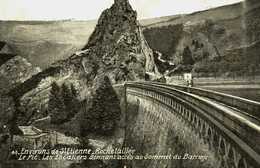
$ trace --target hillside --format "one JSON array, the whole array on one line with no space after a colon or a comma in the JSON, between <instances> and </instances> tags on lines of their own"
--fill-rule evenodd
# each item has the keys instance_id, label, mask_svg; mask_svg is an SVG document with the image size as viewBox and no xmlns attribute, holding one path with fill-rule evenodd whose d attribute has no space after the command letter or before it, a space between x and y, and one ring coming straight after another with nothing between
<instances>
[{"instance_id":1,"label":"hillside","mask_svg":"<svg viewBox=\"0 0 260 168\"><path fill-rule=\"evenodd\" d=\"M249 46L253 46L260 41L259 33L260 23L260 3L249 1L246 3L240 3L194 13L166 21L150 25L144 28L144 34L149 44L152 49L161 53L162 54L162 58L175 64L178 67L170 73L175 74L181 72L183 68L186 69L183 65L188 67L188 71L192 71L199 76L227 76L256 75L260 73L257 71L253 71L250 69L260 69L258 56L254 56L253 52L260 53L255 47L247 47ZM220 69L221 66L225 66L225 68Z\"/></svg>"},{"instance_id":2,"label":"hillside","mask_svg":"<svg viewBox=\"0 0 260 168\"><path fill-rule=\"evenodd\" d=\"M149 18L140 20L139 21L143 28L144 27L151 27L153 25L157 25L161 23L168 22L169 20L173 20L182 16L184 15L172 15L170 16L165 16L153 18Z\"/></svg>"},{"instance_id":3,"label":"hillside","mask_svg":"<svg viewBox=\"0 0 260 168\"><path fill-rule=\"evenodd\" d=\"M203 11L195 12L190 14L184 15L180 15L168 20L164 21L145 26L148 28L157 27L167 26L169 25L182 24L190 21L194 22L198 22L201 20L209 19L215 21L232 19L235 18L240 15L243 9L243 5L240 3L236 3L238 4L234 4L220 7L210 9Z\"/></svg>"},{"instance_id":4,"label":"hillside","mask_svg":"<svg viewBox=\"0 0 260 168\"><path fill-rule=\"evenodd\" d=\"M54 62L61 59L67 58L75 52L81 49L87 42L88 38L93 31L97 22L95 21L34 21L0 21L0 40L7 42L14 52L26 58L35 65L39 66L44 69Z\"/></svg>"}]
</instances>

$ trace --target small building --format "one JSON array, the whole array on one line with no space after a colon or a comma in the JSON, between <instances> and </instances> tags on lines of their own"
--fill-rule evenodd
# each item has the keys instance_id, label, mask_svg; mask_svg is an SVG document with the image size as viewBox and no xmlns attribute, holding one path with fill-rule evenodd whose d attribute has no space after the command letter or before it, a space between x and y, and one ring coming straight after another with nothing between
<instances>
[{"instance_id":1,"label":"small building","mask_svg":"<svg viewBox=\"0 0 260 168\"><path fill-rule=\"evenodd\" d=\"M192 73L184 73L183 75L184 79L187 84L187 86L193 86L193 77Z\"/></svg>"},{"instance_id":2,"label":"small building","mask_svg":"<svg viewBox=\"0 0 260 168\"><path fill-rule=\"evenodd\" d=\"M13 140L14 144L18 144L22 146L26 146L28 148L34 148L32 149L42 148L46 146L49 142L49 133L46 133L39 129L33 126L18 126L18 127L22 132L24 134L20 135L15 135Z\"/></svg>"}]
</instances>

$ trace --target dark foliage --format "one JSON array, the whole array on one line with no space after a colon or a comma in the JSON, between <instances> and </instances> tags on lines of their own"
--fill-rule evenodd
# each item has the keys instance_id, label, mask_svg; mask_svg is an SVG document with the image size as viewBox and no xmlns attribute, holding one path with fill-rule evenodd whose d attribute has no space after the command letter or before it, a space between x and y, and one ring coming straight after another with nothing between
<instances>
[{"instance_id":1,"label":"dark foliage","mask_svg":"<svg viewBox=\"0 0 260 168\"><path fill-rule=\"evenodd\" d=\"M2 41L0 41L0 49L2 49L6 44L6 42Z\"/></svg>"},{"instance_id":2,"label":"dark foliage","mask_svg":"<svg viewBox=\"0 0 260 168\"><path fill-rule=\"evenodd\" d=\"M21 131L16 123L11 124L9 127L10 127L9 130L10 128L10 133L14 135L23 135L23 132Z\"/></svg>"},{"instance_id":3,"label":"dark foliage","mask_svg":"<svg viewBox=\"0 0 260 168\"><path fill-rule=\"evenodd\" d=\"M163 77L153 80L155 82L166 83L166 79L163 75Z\"/></svg>"},{"instance_id":4,"label":"dark foliage","mask_svg":"<svg viewBox=\"0 0 260 168\"><path fill-rule=\"evenodd\" d=\"M260 16L260 8L258 8L260 7L256 8L247 13L245 17L246 17L245 22L247 23L245 23L247 27L246 36L247 34L247 39L249 42L253 42L258 41L260 40L260 18L259 20Z\"/></svg>"},{"instance_id":5,"label":"dark foliage","mask_svg":"<svg viewBox=\"0 0 260 168\"><path fill-rule=\"evenodd\" d=\"M0 66L4 64L9 60L15 57L17 55L13 54L0 54Z\"/></svg>"},{"instance_id":6,"label":"dark foliage","mask_svg":"<svg viewBox=\"0 0 260 168\"><path fill-rule=\"evenodd\" d=\"M0 137L0 144L7 144L9 142L7 142L9 138L9 135L4 135Z\"/></svg>"},{"instance_id":7,"label":"dark foliage","mask_svg":"<svg viewBox=\"0 0 260 168\"><path fill-rule=\"evenodd\" d=\"M240 48L232 50L230 50L223 56L213 60L205 59L197 62L194 66L193 71L197 73L202 77L213 77L222 76L224 75L228 77L249 76L253 77L258 75L260 73L259 69L260 62L260 58L258 54L259 46L260 48L260 43L256 43L256 44L250 46L246 48ZM250 59L248 59L249 54L250 55Z\"/></svg>"},{"instance_id":8,"label":"dark foliage","mask_svg":"<svg viewBox=\"0 0 260 168\"><path fill-rule=\"evenodd\" d=\"M55 124L59 124L58 125L70 120L72 118L73 118L78 111L79 102L78 101L77 96L77 92L73 85L70 86L72 87L69 87L65 84L64 83L61 87L55 82L53 82L51 88L49 102L48 107L48 111L51 117L51 123Z\"/></svg>"},{"instance_id":9,"label":"dark foliage","mask_svg":"<svg viewBox=\"0 0 260 168\"><path fill-rule=\"evenodd\" d=\"M103 77L96 89L94 95L93 93L93 98L91 101L90 108L84 114L82 119L81 120L81 133L83 137L88 135L88 133L92 133L104 135L108 135L112 133L115 127L117 122L120 118L121 111L120 108L120 102L118 98L116 93L113 88L108 77L106 76L104 77Z\"/></svg>"},{"instance_id":10,"label":"dark foliage","mask_svg":"<svg viewBox=\"0 0 260 168\"><path fill-rule=\"evenodd\" d=\"M48 111L51 117L51 123L56 124L60 124L64 122L66 120L65 105L63 100L62 97L61 89L55 81L53 84L52 82L51 88L49 102L48 107Z\"/></svg>"},{"instance_id":11,"label":"dark foliage","mask_svg":"<svg viewBox=\"0 0 260 168\"><path fill-rule=\"evenodd\" d=\"M62 87L62 95L63 101L65 106L67 119L69 119L75 116L75 115L78 111L78 105L77 92L74 86L71 84L70 88L65 84L63 84Z\"/></svg>"},{"instance_id":12,"label":"dark foliage","mask_svg":"<svg viewBox=\"0 0 260 168\"><path fill-rule=\"evenodd\" d=\"M78 92L74 86L75 85L71 84L70 87L71 92L74 97L77 97L78 96Z\"/></svg>"},{"instance_id":13,"label":"dark foliage","mask_svg":"<svg viewBox=\"0 0 260 168\"><path fill-rule=\"evenodd\" d=\"M159 56L158 53L154 52L154 59L155 63L157 66L159 72L163 74L164 73L168 70L169 70L169 71L174 69L175 67L175 65L172 65L168 62L170 61L167 61L163 62L159 60Z\"/></svg>"},{"instance_id":14,"label":"dark foliage","mask_svg":"<svg viewBox=\"0 0 260 168\"><path fill-rule=\"evenodd\" d=\"M12 96L16 100L23 96L24 94L30 91L36 87L41 81L43 79L49 76L53 76L61 71L60 67L51 67L33 76L30 79L19 85L10 91L9 91L8 95Z\"/></svg>"},{"instance_id":15,"label":"dark foliage","mask_svg":"<svg viewBox=\"0 0 260 168\"><path fill-rule=\"evenodd\" d=\"M2 128L4 133L4 131L11 131L8 133L14 134L18 134L20 133L17 126L17 115L15 115L15 104L12 98L11 97L1 96L0 97L0 101L1 99L0 106L0 128L1 130ZM7 128L3 129L3 127L4 124L5 126L6 124ZM2 132L2 131L0 131L0 135Z\"/></svg>"},{"instance_id":16,"label":"dark foliage","mask_svg":"<svg viewBox=\"0 0 260 168\"><path fill-rule=\"evenodd\" d=\"M163 54L164 59L168 60L175 52L177 46L183 34L183 25L181 24L178 25L172 25L160 27L156 27L147 29L146 28L143 32L146 39L149 44L149 45L153 50L158 51Z\"/></svg>"},{"instance_id":17,"label":"dark foliage","mask_svg":"<svg viewBox=\"0 0 260 168\"><path fill-rule=\"evenodd\" d=\"M182 61L183 65L193 65L194 63L193 56L192 58L192 53L189 47L190 46L186 46L183 51L183 56Z\"/></svg>"}]
</instances>

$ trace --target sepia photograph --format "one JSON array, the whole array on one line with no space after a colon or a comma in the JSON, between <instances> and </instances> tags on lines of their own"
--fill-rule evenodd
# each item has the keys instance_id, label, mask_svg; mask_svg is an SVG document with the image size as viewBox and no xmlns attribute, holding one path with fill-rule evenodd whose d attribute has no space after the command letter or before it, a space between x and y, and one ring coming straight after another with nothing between
<instances>
[{"instance_id":1,"label":"sepia photograph","mask_svg":"<svg viewBox=\"0 0 260 168\"><path fill-rule=\"evenodd\" d=\"M0 168L260 168L260 0L254 0L94 0L0 0Z\"/></svg>"}]
</instances>

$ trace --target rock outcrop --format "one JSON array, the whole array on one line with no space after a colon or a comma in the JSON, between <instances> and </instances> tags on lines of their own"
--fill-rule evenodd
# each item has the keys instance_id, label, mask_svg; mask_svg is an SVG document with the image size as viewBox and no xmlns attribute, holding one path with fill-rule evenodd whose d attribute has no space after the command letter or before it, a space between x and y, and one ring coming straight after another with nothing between
<instances>
[{"instance_id":1,"label":"rock outcrop","mask_svg":"<svg viewBox=\"0 0 260 168\"><path fill-rule=\"evenodd\" d=\"M1 41L0 42L0 90L0 94L4 94L16 87L20 84L31 78L34 74L35 75L41 71L41 69L32 65L28 60L14 53L10 46L5 42Z\"/></svg>"},{"instance_id":2,"label":"rock outcrop","mask_svg":"<svg viewBox=\"0 0 260 168\"><path fill-rule=\"evenodd\" d=\"M8 93L19 103L20 108L32 114L37 114L45 111L48 101L50 87L51 83L55 81L59 84L65 83L73 84L80 94L79 99L85 99L89 88L93 85L95 78L101 75L105 75L109 77L112 83L112 84L119 83L129 80L140 80L144 79L146 71L156 73L157 69L154 63L152 50L149 47L145 40L140 27L136 19L136 12L131 7L127 0L116 0L112 7L104 11L101 15L95 30L91 36L88 43L81 51L77 52L67 59L55 63L49 68L32 77Z\"/></svg>"},{"instance_id":3,"label":"rock outcrop","mask_svg":"<svg viewBox=\"0 0 260 168\"><path fill-rule=\"evenodd\" d=\"M1 50L6 52L4 53L9 53L15 57L11 58L2 65L0 67L0 117L1 115L0 124L0 128L1 130L1 125L8 125L12 122L14 117L16 117L15 114L16 109L15 108L15 102L13 98L9 95L7 93L11 90L15 88L41 71L41 69L37 67L35 67L24 58L20 56L15 56L15 54L12 54L11 50L6 50L9 48L5 48L5 50Z\"/></svg>"},{"instance_id":4,"label":"rock outcrop","mask_svg":"<svg viewBox=\"0 0 260 168\"><path fill-rule=\"evenodd\" d=\"M89 39L88 43L84 49L90 50L85 54L83 54L88 61L90 56L92 60L95 60L91 62L99 67L99 72L106 72L114 83L119 83L126 80L134 80L143 79L146 71L151 72L157 72L157 69L154 63L153 54L152 50L149 47L144 37L140 26L137 20L137 14L132 8L127 0L116 0L112 7L104 11L101 15L95 30ZM89 63L87 60L87 65Z\"/></svg>"},{"instance_id":5,"label":"rock outcrop","mask_svg":"<svg viewBox=\"0 0 260 168\"><path fill-rule=\"evenodd\" d=\"M41 71L41 69L37 67L35 67L24 58L20 56L15 56L15 57L11 59L4 64L0 67L0 75L1 81L4 80L6 80L9 84L10 87L4 86L2 87L8 90L15 88L15 87L29 79L34 75L35 75Z\"/></svg>"}]
</instances>

